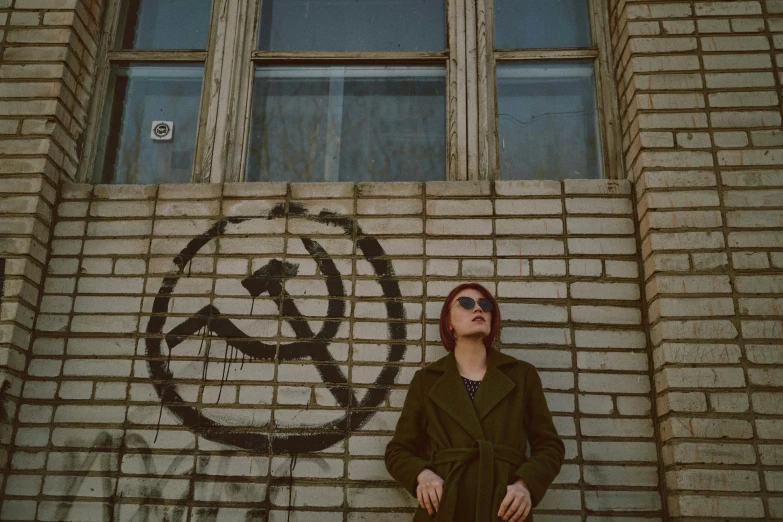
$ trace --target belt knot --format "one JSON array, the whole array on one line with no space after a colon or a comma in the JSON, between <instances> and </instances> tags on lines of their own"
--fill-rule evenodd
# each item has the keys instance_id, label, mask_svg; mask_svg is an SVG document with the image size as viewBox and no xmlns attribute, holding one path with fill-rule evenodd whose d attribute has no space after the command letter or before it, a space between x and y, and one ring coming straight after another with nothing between
<instances>
[{"instance_id":1,"label":"belt knot","mask_svg":"<svg viewBox=\"0 0 783 522\"><path fill-rule=\"evenodd\" d=\"M435 519L438 522L450 522L454 520L459 485L463 477L468 464L478 459L479 477L476 493L476 503L475 522L486 522L495 519L492 512L495 484L495 462L500 460L515 466L520 466L524 459L524 455L516 449L504 445L494 444L488 440L480 439L475 442L472 448L452 448L444 449L434 453L432 462L436 465L448 463L456 463L445 479L443 499Z\"/></svg>"}]
</instances>

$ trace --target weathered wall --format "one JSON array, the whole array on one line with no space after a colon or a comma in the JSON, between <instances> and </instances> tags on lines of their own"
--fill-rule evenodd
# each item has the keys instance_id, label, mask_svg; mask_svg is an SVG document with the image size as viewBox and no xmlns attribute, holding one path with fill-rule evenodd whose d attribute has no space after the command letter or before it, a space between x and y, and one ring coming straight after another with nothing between
<instances>
[{"instance_id":1,"label":"weathered wall","mask_svg":"<svg viewBox=\"0 0 783 522\"><path fill-rule=\"evenodd\" d=\"M78 158L77 143L84 129L96 53L95 33L99 25L101 1L84 0L0 0L0 279L5 281L0 287L0 488L3 483L11 438L29 352L29 345L41 293L42 275L47 259L55 200L60 180L75 175Z\"/></svg>"},{"instance_id":2,"label":"weathered wall","mask_svg":"<svg viewBox=\"0 0 783 522\"><path fill-rule=\"evenodd\" d=\"M635 181L647 307L654 360L658 431L661 442L669 513L672 520L783 519L783 369L783 321L783 161L779 65L783 43L783 3L778 0L715 2L615 2L613 30L629 178Z\"/></svg>"},{"instance_id":3,"label":"weathered wall","mask_svg":"<svg viewBox=\"0 0 783 522\"><path fill-rule=\"evenodd\" d=\"M413 503L387 479L380 458L414 369L440 355L435 324L439 299L459 280L482 280L500 295L508 323L502 348L539 366L568 449L568 461L537 521L724 520L783 519L783 343L783 190L779 51L783 29L783 3L779 0L706 2L609 0L628 183L601 182L393 185L209 185L170 187L92 187L62 184L75 174L95 64L95 43L102 2L85 0L0 0L0 258L5 260L0 306L0 520L228 520L281 519L293 505L292 519L393 520ZM218 337L236 335L231 323L293 358L276 365L229 350ZM285 345L325 326L332 361L299 360ZM193 261L174 261L183 248L222 219L242 217L200 247ZM161 335L211 304L227 321L190 321L184 341ZM180 273L169 300L158 298L167 321L149 327L156 299L168 273ZM280 312L268 295L285 287L307 323ZM160 401L174 392L187 404L202 406L200 417L185 409L180 421ZM300 237L313 237L335 264L319 264ZM302 203L287 219L267 215L278 204ZM354 424L347 430L312 429L347 415ZM375 246L366 237L376 238L391 264L368 262ZM284 434L317 433L316 442L331 446L312 453L314 440L285 439ZM336 295L330 312L343 317L334 334L328 320L330 287ZM311 218L323 209L337 213L338 218ZM245 343L265 357L273 348ZM270 450L267 424L276 437ZM389 336L405 337L396 348Z\"/></svg>"},{"instance_id":4,"label":"weathered wall","mask_svg":"<svg viewBox=\"0 0 783 522\"><path fill-rule=\"evenodd\" d=\"M13 449L12 468L0 517L4 520L118 519L173 520L266 520L285 520L292 505L292 520L389 520L408 520L413 501L387 477L382 458L413 371L444 353L437 338L437 319L444 295L459 281L479 280L499 296L505 321L502 349L539 367L556 423L567 444L567 464L539 510L541 520L582 520L588 512L621 517L641 513L660 519L659 468L652 420L647 342L642 316L638 260L630 185L627 181L399 184L241 184L182 186L65 186L59 206L47 276ZM281 307L270 296L282 296Z\"/></svg>"}]
</instances>

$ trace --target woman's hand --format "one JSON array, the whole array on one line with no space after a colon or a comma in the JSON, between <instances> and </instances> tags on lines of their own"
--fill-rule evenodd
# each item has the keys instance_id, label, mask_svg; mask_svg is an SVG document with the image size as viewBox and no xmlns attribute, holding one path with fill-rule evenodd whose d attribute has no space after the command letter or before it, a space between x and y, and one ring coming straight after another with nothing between
<instances>
[{"instance_id":1,"label":"woman's hand","mask_svg":"<svg viewBox=\"0 0 783 522\"><path fill-rule=\"evenodd\" d=\"M430 516L435 516L439 507L439 503L442 497L443 487L444 482L442 478L432 471L428 469L424 469L417 477L417 486L416 493L419 504L422 508L426 509Z\"/></svg>"},{"instance_id":2,"label":"woman's hand","mask_svg":"<svg viewBox=\"0 0 783 522\"><path fill-rule=\"evenodd\" d=\"M507 486L507 493L501 504L498 516L506 522L521 522L526 519L532 507L532 502L529 490L523 480L519 479L514 484Z\"/></svg>"}]
</instances>

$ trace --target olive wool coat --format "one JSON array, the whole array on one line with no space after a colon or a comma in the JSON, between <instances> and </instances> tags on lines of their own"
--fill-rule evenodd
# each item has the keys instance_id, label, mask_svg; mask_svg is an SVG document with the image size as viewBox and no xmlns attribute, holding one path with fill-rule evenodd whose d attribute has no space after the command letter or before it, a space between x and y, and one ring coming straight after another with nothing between
<instances>
[{"instance_id":1,"label":"olive wool coat","mask_svg":"<svg viewBox=\"0 0 783 522\"><path fill-rule=\"evenodd\" d=\"M564 456L564 446L555 429L547 406L540 379L534 366L489 348L487 354L487 371L472 402L457 369L453 352L417 372L413 377L394 436L387 446L385 456L386 466L391 476L416 497L417 476L425 468L431 469L444 479L443 494L435 520L439 522L485 522L498 520L497 513L509 486L521 477L529 488L534 506L540 502L550 484L559 472ZM434 520L423 508L417 507L413 522ZM530 446L530 457L525 456L527 442ZM533 521L530 514L525 522Z\"/></svg>"}]
</instances>

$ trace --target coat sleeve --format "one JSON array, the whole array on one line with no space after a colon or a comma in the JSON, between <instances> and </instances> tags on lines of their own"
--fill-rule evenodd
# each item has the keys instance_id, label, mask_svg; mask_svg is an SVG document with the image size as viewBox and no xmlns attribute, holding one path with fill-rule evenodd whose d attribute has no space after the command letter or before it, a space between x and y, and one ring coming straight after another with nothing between
<instances>
[{"instance_id":1,"label":"coat sleeve","mask_svg":"<svg viewBox=\"0 0 783 522\"><path fill-rule=\"evenodd\" d=\"M385 453L385 463L390 475L415 497L416 493L418 474L425 468L434 469L433 463L422 457L427 446L426 418L419 372L416 372L411 382L393 438L387 445Z\"/></svg>"},{"instance_id":2,"label":"coat sleeve","mask_svg":"<svg viewBox=\"0 0 783 522\"><path fill-rule=\"evenodd\" d=\"M516 476L524 480L530 491L534 508L540 502L549 486L559 472L563 461L565 452L564 445L555 428L546 400L540 378L536 370L531 366L528 370L525 380L525 391L526 395L524 420L531 449L531 457L517 469Z\"/></svg>"}]
</instances>

